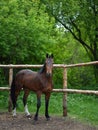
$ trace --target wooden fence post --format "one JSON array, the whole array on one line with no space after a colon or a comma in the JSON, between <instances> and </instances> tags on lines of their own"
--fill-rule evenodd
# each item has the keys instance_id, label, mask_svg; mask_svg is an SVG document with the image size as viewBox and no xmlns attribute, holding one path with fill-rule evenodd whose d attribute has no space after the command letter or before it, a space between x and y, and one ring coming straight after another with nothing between
<instances>
[{"instance_id":1,"label":"wooden fence post","mask_svg":"<svg viewBox=\"0 0 98 130\"><path fill-rule=\"evenodd\" d=\"M13 68L10 68L9 71L9 87L11 87L11 85L13 78ZM11 112L12 110L12 103L10 95L10 91L9 93L8 106L8 111Z\"/></svg>"},{"instance_id":2,"label":"wooden fence post","mask_svg":"<svg viewBox=\"0 0 98 130\"><path fill-rule=\"evenodd\" d=\"M67 94L68 93L64 92L63 97L63 116L67 116ZM67 68L64 68L63 77L63 89L67 89Z\"/></svg>"}]
</instances>

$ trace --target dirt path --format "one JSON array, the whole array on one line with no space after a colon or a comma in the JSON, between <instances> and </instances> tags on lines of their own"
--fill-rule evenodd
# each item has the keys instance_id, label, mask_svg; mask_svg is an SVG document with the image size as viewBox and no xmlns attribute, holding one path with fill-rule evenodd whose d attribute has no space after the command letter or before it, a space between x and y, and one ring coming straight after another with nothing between
<instances>
[{"instance_id":1,"label":"dirt path","mask_svg":"<svg viewBox=\"0 0 98 130\"><path fill-rule=\"evenodd\" d=\"M6 113L0 113L0 130L98 130L98 129L92 126L84 124L79 122L74 119L59 117L53 116L51 120L50 121L46 121L45 117L39 117L39 119L36 123L33 121L33 117L30 119L27 118L22 114L19 115L19 113L16 118L14 118L10 115L12 114Z\"/></svg>"}]
</instances>

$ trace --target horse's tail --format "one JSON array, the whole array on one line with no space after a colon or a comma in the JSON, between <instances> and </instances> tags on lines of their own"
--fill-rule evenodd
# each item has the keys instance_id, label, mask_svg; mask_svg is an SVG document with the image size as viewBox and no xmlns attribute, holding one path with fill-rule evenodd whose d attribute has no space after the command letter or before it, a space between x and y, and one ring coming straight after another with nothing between
<instances>
[{"instance_id":1,"label":"horse's tail","mask_svg":"<svg viewBox=\"0 0 98 130\"><path fill-rule=\"evenodd\" d=\"M14 100L16 100L15 97L15 87L16 89L15 82L15 78L13 78L11 86L10 95L13 106L13 108L16 101Z\"/></svg>"}]
</instances>

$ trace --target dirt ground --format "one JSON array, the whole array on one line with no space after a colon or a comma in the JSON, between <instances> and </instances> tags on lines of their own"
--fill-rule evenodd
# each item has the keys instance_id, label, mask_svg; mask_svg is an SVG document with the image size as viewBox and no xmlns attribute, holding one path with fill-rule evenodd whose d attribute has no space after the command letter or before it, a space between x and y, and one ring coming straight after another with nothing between
<instances>
[{"instance_id":1,"label":"dirt ground","mask_svg":"<svg viewBox=\"0 0 98 130\"><path fill-rule=\"evenodd\" d=\"M93 126L86 124L81 123L78 121L75 120L77 119L70 119L69 117L65 118L61 116L61 117L54 116L50 119L52 120L46 121L46 120L44 116L39 116L39 120L36 122L34 122L33 117L33 115L31 119L29 119L22 114L18 114L16 118L13 118L12 115L6 112L7 113L0 113L0 130L98 130L98 128L96 128Z\"/></svg>"}]
</instances>

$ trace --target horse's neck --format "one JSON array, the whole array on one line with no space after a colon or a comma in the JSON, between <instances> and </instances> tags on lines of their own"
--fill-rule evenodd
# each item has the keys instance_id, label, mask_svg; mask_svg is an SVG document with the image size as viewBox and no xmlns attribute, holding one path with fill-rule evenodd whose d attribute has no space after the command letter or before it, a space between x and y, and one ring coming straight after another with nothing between
<instances>
[{"instance_id":1,"label":"horse's neck","mask_svg":"<svg viewBox=\"0 0 98 130\"><path fill-rule=\"evenodd\" d=\"M47 78L45 71L42 75L42 78L46 80L44 81L50 82L48 83L52 83L52 75L48 77Z\"/></svg>"}]
</instances>

